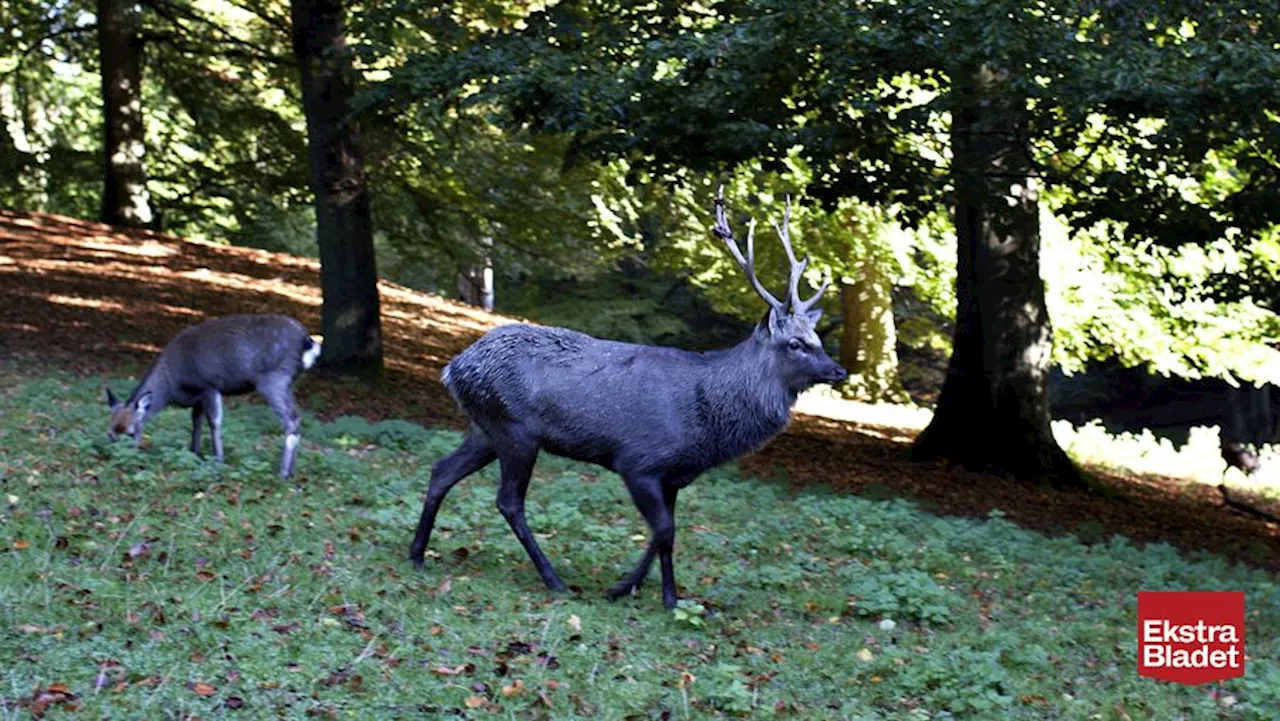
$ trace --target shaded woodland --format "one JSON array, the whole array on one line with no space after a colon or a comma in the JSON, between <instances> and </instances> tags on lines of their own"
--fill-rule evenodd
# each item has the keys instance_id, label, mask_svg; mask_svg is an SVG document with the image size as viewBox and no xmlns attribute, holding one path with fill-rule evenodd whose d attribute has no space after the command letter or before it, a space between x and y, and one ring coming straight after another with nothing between
<instances>
[{"instance_id":1,"label":"shaded woodland","mask_svg":"<svg viewBox=\"0 0 1280 721\"><path fill-rule=\"evenodd\" d=\"M923 403L934 415L913 444L913 456L1060 488L1088 487L1051 432L1055 394L1071 419L1113 418L1115 427L1218 425L1222 438L1261 446L1275 439L1271 385L1278 373L1276 183L1277 15L1264 5L1185 3L830 3L781 7L767 2L618 6L608 3L419 5L148 0L137 5L65 3L4 3L0 198L7 205L320 258L326 367L333 373L380 377L385 347L377 278L609 338L692 348L722 347L756 320L759 310L708 228L711 190L724 183L738 218L796 204L795 228L811 255L808 283L835 282L821 335L852 375L833 392L857 401ZM1198 409L1167 422L1124 409L1144 402L1098 369L1109 366L1141 385L1170 389L1187 379L1184 398ZM776 249L760 249L766 282L779 281Z\"/></svg>"}]
</instances>

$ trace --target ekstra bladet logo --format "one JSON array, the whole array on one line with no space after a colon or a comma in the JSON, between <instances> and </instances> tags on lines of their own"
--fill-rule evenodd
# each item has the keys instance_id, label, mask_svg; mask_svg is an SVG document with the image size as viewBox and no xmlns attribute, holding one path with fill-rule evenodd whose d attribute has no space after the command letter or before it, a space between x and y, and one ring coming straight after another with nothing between
<instances>
[{"instance_id":1,"label":"ekstra bladet logo","mask_svg":"<svg viewBox=\"0 0 1280 721\"><path fill-rule=\"evenodd\" d=\"M1223 680L1244 675L1245 661L1245 600L1243 592L1138 592L1138 674L1142 676L1191 685Z\"/></svg>"}]
</instances>

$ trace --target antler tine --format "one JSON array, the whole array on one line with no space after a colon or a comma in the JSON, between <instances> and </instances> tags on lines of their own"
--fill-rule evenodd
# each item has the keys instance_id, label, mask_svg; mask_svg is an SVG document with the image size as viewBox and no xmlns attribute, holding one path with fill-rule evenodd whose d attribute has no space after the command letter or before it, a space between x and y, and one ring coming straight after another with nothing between
<instances>
[{"instance_id":1,"label":"antler tine","mask_svg":"<svg viewBox=\"0 0 1280 721\"><path fill-rule=\"evenodd\" d=\"M736 261L748 277L757 293L773 308L782 310L785 306L764 287L754 271L754 248L753 243L754 237L755 219L751 220L748 225L747 246L747 253L744 257L728 224L724 208L723 185L721 185L715 201L716 217L716 223L712 230L715 235L723 240Z\"/></svg>"},{"instance_id":2,"label":"antler tine","mask_svg":"<svg viewBox=\"0 0 1280 721\"><path fill-rule=\"evenodd\" d=\"M819 301L830 284L830 279L824 279L823 283L812 297L795 305L793 312L797 314L803 313L807 311Z\"/></svg>"},{"instance_id":3,"label":"antler tine","mask_svg":"<svg viewBox=\"0 0 1280 721\"><path fill-rule=\"evenodd\" d=\"M797 261L789 236L789 223L791 215L791 202L790 197L788 193L781 227L775 220L772 224L782 243L787 255L789 263L789 299L793 313L803 312L805 304L800 300L798 286L809 261L808 254L803 260Z\"/></svg>"}]
</instances>

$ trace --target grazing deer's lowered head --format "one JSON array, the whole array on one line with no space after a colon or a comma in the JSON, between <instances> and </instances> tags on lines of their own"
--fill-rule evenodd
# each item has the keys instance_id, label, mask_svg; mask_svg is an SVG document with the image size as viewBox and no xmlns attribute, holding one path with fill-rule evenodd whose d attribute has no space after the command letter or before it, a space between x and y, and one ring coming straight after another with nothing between
<instances>
[{"instance_id":1,"label":"grazing deer's lowered head","mask_svg":"<svg viewBox=\"0 0 1280 721\"><path fill-rule=\"evenodd\" d=\"M524 518L524 500L534 462L539 450L605 467L620 474L654 536L637 567L607 593L612 599L638 589L656 556L661 561L664 605L677 604L671 553L675 537L674 509L677 493L704 471L757 448L784 428L798 393L819 382L839 382L848 374L826 354L813 327L822 312L816 306L826 284L809 300L801 300L798 287L809 258L797 262L789 237L789 208L777 230L791 266L787 302L780 301L766 290L754 272L753 224L743 254L725 218L722 194L716 199L715 236L720 237L770 310L749 337L733 348L704 353L602 340L565 329L515 324L495 328L451 361L444 371L443 382L472 422L471 430L458 449L436 462L409 556L420 567L440 504L452 485L497 459L502 466L497 505L548 587L557 590L565 586L540 549Z\"/></svg>"},{"instance_id":2,"label":"grazing deer's lowered head","mask_svg":"<svg viewBox=\"0 0 1280 721\"><path fill-rule=\"evenodd\" d=\"M257 390L282 420L286 433L280 476L287 477L292 473L298 442L300 420L291 386L300 372L315 365L322 348L294 318L275 314L246 314L214 318L183 330L164 348L127 399L121 402L109 388L105 390L110 413L107 435L113 441L122 436L131 436L138 446L146 421L169 404L192 409L192 451L200 454L201 422L209 422L217 462L224 461L221 432L223 397Z\"/></svg>"}]
</instances>

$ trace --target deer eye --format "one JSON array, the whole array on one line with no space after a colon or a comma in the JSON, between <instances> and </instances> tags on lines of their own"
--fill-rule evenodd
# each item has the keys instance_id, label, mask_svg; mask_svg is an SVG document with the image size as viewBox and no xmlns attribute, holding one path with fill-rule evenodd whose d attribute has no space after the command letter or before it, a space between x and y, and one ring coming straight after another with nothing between
<instances>
[{"instance_id":1,"label":"deer eye","mask_svg":"<svg viewBox=\"0 0 1280 721\"><path fill-rule=\"evenodd\" d=\"M798 352L804 349L804 343L800 339L796 338L791 338L788 342L788 349L794 352Z\"/></svg>"}]
</instances>

